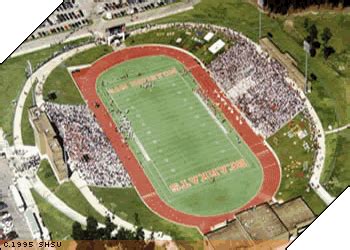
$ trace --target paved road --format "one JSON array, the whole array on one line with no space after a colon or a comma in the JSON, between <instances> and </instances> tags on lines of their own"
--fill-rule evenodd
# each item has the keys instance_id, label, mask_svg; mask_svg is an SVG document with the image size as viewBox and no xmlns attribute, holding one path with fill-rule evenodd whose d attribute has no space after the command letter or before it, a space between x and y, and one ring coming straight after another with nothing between
<instances>
[{"instance_id":1,"label":"paved road","mask_svg":"<svg viewBox=\"0 0 350 250\"><path fill-rule=\"evenodd\" d=\"M134 15L133 19L129 16L124 17L115 19L108 21L105 20L100 17L93 18L93 24L85 27L71 34L68 32L58 34L49 36L44 38L29 41L23 44L13 53L11 57L17 56L49 47L54 44L63 42L73 40L84 37L91 36L92 32L105 32L106 28L125 23L127 27L128 26L132 26L138 24L147 22L193 9L193 5L194 5L200 2L200 0L190 0L192 1L187 1L169 5L144 12Z\"/></svg>"},{"instance_id":2,"label":"paved road","mask_svg":"<svg viewBox=\"0 0 350 250\"><path fill-rule=\"evenodd\" d=\"M0 199L7 203L8 207L7 211L9 211L9 212L13 218L14 230L18 233L19 237L19 239L32 239L32 237L31 233L23 216L17 209L15 202L9 189L9 185L13 184L13 174L9 167L6 159L0 159Z\"/></svg>"},{"instance_id":3,"label":"paved road","mask_svg":"<svg viewBox=\"0 0 350 250\"><path fill-rule=\"evenodd\" d=\"M27 79L21 92L17 102L14 119L13 126L14 146L22 146L23 144L21 126L23 110L24 104L30 90L32 88L35 79L39 79L42 82L46 80L46 78L53 69L63 61L79 52L86 50L95 46L95 44L89 44L70 50L56 57L48 62L31 75L31 77ZM43 101L42 99L39 99L37 104L39 108Z\"/></svg>"},{"instance_id":4,"label":"paved road","mask_svg":"<svg viewBox=\"0 0 350 250\"><path fill-rule=\"evenodd\" d=\"M60 199L54 194L42 183L40 179L36 176L36 178L32 180L32 185L35 190L36 191L49 203L68 217L74 221L76 221L83 225L86 225L86 217L84 216L72 209L68 206ZM98 225L101 226L102 224Z\"/></svg>"},{"instance_id":5,"label":"paved road","mask_svg":"<svg viewBox=\"0 0 350 250\"><path fill-rule=\"evenodd\" d=\"M109 215L112 219L112 222L116 225L121 226L125 228L133 231L136 227L132 224L115 215L110 211L102 204L100 203L96 197L91 191L85 181L80 178L77 172L74 172L72 176L71 175L71 180L76 186L78 188L85 198L95 210L103 216ZM154 238L157 240L171 240L171 237L167 235L163 235L159 232L154 234ZM153 232L146 229L144 229L145 236L146 238L150 238L152 233Z\"/></svg>"},{"instance_id":6,"label":"paved road","mask_svg":"<svg viewBox=\"0 0 350 250\"><path fill-rule=\"evenodd\" d=\"M348 125L345 125L341 127L331 130L326 131L325 133L326 135L340 132L346 129L350 129L350 124L346 124Z\"/></svg>"},{"instance_id":7,"label":"paved road","mask_svg":"<svg viewBox=\"0 0 350 250\"><path fill-rule=\"evenodd\" d=\"M319 147L317 151L313 168L313 172L309 182L310 185L320 198L328 205L332 202L335 198L328 193L324 187L320 184L320 180L324 166L326 154L325 133L321 122L317 114L310 101L306 97L306 107L308 111L311 116L312 122L316 127L316 135ZM303 92L301 92L301 93L303 97Z\"/></svg>"}]
</instances>

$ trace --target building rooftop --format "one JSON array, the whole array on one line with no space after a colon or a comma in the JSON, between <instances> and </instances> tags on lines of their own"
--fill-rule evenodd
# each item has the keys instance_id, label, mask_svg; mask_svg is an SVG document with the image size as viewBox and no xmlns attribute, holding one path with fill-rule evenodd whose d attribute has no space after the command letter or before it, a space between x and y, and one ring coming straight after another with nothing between
<instances>
[{"instance_id":1,"label":"building rooftop","mask_svg":"<svg viewBox=\"0 0 350 250\"><path fill-rule=\"evenodd\" d=\"M213 231L206 235L210 242L214 248L215 249L229 249L246 248L254 245L254 244L251 239L247 232L243 228L238 220L234 220L230 222L229 222L226 227Z\"/></svg>"},{"instance_id":2,"label":"building rooftop","mask_svg":"<svg viewBox=\"0 0 350 250\"><path fill-rule=\"evenodd\" d=\"M30 116L34 125L39 133L44 133L48 136L46 137L54 137L56 134L52 127L52 126L47 116L44 112L41 112L39 108L35 107L34 107L29 110Z\"/></svg>"},{"instance_id":3,"label":"building rooftop","mask_svg":"<svg viewBox=\"0 0 350 250\"><path fill-rule=\"evenodd\" d=\"M254 240L259 240L276 239L280 236L284 234L288 233L288 231L276 214L269 205L265 203L265 204L260 205L251 209L244 211L240 213L236 216L245 230L250 236Z\"/></svg>"},{"instance_id":4,"label":"building rooftop","mask_svg":"<svg viewBox=\"0 0 350 250\"><path fill-rule=\"evenodd\" d=\"M282 204L273 204L272 208L278 216L289 231L296 229L300 227L303 227L305 223L310 224L316 217L312 211L307 205L301 197L297 198L289 201Z\"/></svg>"}]
</instances>

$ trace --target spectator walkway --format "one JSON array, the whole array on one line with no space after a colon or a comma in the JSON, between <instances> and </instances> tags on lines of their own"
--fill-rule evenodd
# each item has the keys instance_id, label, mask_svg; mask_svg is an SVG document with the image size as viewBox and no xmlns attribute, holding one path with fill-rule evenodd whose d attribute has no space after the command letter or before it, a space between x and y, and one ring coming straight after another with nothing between
<instances>
[{"instance_id":1,"label":"spectator walkway","mask_svg":"<svg viewBox=\"0 0 350 250\"><path fill-rule=\"evenodd\" d=\"M29 41L22 44L11 56L14 57L39 50L41 49L50 47L50 45L66 42L69 40L75 40L84 37L91 36L93 32L100 32L104 33L107 27L111 27L125 23L127 27L132 26L139 24L148 22L165 17L187 11L192 10L194 5L200 2L200 0L195 0L191 1L186 1L168 5L161 8L157 8L137 14L137 18L134 19L129 16L126 16L107 21L100 17L93 19L93 25L85 26L69 34L68 39L67 38L67 33L59 33L42 38Z\"/></svg>"},{"instance_id":2,"label":"spectator walkway","mask_svg":"<svg viewBox=\"0 0 350 250\"><path fill-rule=\"evenodd\" d=\"M36 192L42 196L45 200L58 210L74 221L76 221L85 226L86 226L86 217L84 216L72 209L68 206L60 199L47 188L37 176L31 181L32 185ZM99 223L99 227L104 225Z\"/></svg>"},{"instance_id":3,"label":"spectator walkway","mask_svg":"<svg viewBox=\"0 0 350 250\"><path fill-rule=\"evenodd\" d=\"M78 53L94 47L96 44L89 44L71 50L60 55L54 58L41 67L26 81L19 98L16 108L15 117L13 126L14 142L15 148L23 148L23 143L21 131L21 123L24 103L31 88L33 87L34 79L40 79L41 81L36 85L35 94L35 98L36 102L39 107L43 105L44 101L42 93L43 85L47 77L53 69L57 67L61 62ZM78 222L83 225L86 225L86 217L77 212L69 207L46 187L36 175L31 181L33 187L44 199L61 212L71 219ZM97 199L90 190L83 189L84 191L83 195L88 198L87 200L93 205L100 214L104 216L107 214L112 216L112 213L99 203ZM134 229L134 226L115 215L113 215L113 221L116 225L125 227L130 230ZM171 240L170 236L159 233L155 235L156 239L164 239ZM144 229L146 237L150 237L152 232ZM103 226L103 224L99 224L99 226Z\"/></svg>"},{"instance_id":4,"label":"spectator walkway","mask_svg":"<svg viewBox=\"0 0 350 250\"><path fill-rule=\"evenodd\" d=\"M15 112L13 127L14 145L17 146L22 146L23 144L22 133L21 128L23 109L25 101L36 79L40 80L35 91L35 96L36 102L39 107L43 104L42 87L43 83L52 70L65 60L79 52L89 49L95 46L95 44L89 44L73 49L58 56L54 58L45 64L32 74L26 81L18 99L16 107Z\"/></svg>"},{"instance_id":5,"label":"spectator walkway","mask_svg":"<svg viewBox=\"0 0 350 250\"><path fill-rule=\"evenodd\" d=\"M326 131L325 134L327 135L340 132L346 129L350 129L350 124L346 124L348 125L345 125L341 127L331 130Z\"/></svg>"},{"instance_id":6,"label":"spectator walkway","mask_svg":"<svg viewBox=\"0 0 350 250\"><path fill-rule=\"evenodd\" d=\"M89 202L92 207L94 207L97 212L104 216L110 216L112 220L112 222L116 225L121 226L129 230L135 230L135 226L132 224L124 220L117 216L116 216L110 211L102 204L100 203L96 197L91 191L85 181L81 179L77 173L75 171L71 177L71 180L76 186L80 191L88 202ZM163 236L161 232L155 232L154 235L155 239L160 240L171 240L171 236L164 235ZM145 236L146 238L150 238L152 233L153 232L145 229L144 230Z\"/></svg>"}]
</instances>

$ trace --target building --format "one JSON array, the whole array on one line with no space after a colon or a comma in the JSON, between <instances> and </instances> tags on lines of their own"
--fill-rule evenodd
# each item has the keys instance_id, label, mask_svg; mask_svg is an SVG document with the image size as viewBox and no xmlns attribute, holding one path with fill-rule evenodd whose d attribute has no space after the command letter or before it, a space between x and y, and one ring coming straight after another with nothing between
<instances>
[{"instance_id":1,"label":"building","mask_svg":"<svg viewBox=\"0 0 350 250\"><path fill-rule=\"evenodd\" d=\"M282 53L269 38L265 37L265 38L260 39L260 44L262 48L263 49L270 55L280 63L288 70L288 74L291 79L293 79L293 80L300 89L304 90L305 86L305 76L300 72L298 68L298 64L294 58L288 53Z\"/></svg>"},{"instance_id":2,"label":"building","mask_svg":"<svg viewBox=\"0 0 350 250\"><path fill-rule=\"evenodd\" d=\"M281 220L289 232L292 237L295 237L301 233L306 227L312 223L315 218L315 215L302 198L297 198L281 204L276 203L271 207L277 215Z\"/></svg>"},{"instance_id":3,"label":"building","mask_svg":"<svg viewBox=\"0 0 350 250\"><path fill-rule=\"evenodd\" d=\"M29 117L31 125L34 131L35 143L38 148L41 155L47 155L49 161L56 178L60 184L61 183L68 179L68 168L64 160L64 153L62 147L57 138L57 135L46 114L37 107L32 107L29 111Z\"/></svg>"},{"instance_id":4,"label":"building","mask_svg":"<svg viewBox=\"0 0 350 250\"><path fill-rule=\"evenodd\" d=\"M27 209L24 214L25 218L26 221L30 230L34 240L40 240L41 238L41 233L40 226L39 226L36 218L32 210L33 209Z\"/></svg>"},{"instance_id":5,"label":"building","mask_svg":"<svg viewBox=\"0 0 350 250\"><path fill-rule=\"evenodd\" d=\"M10 185L9 189L10 189L12 195L14 200L17 207L20 212L24 212L25 208L25 205L21 196L18 190L14 185Z\"/></svg>"},{"instance_id":6,"label":"building","mask_svg":"<svg viewBox=\"0 0 350 250\"><path fill-rule=\"evenodd\" d=\"M206 234L206 243L209 249L217 250L226 249L273 249L289 243L290 239L294 238L304 230L307 226L311 224L316 217L312 211L301 197L279 204L272 204L264 203L260 205L241 212L237 214L235 219L229 222L223 227Z\"/></svg>"}]
</instances>

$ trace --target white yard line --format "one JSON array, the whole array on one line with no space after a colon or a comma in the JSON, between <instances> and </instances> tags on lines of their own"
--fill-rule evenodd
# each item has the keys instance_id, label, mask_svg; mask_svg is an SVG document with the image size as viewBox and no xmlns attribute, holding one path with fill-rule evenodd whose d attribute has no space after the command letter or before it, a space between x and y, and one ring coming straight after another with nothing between
<instances>
[{"instance_id":1,"label":"white yard line","mask_svg":"<svg viewBox=\"0 0 350 250\"><path fill-rule=\"evenodd\" d=\"M144 157L147 162L151 161L150 157L149 156L144 147L134 132L134 136L133 136L136 143Z\"/></svg>"},{"instance_id":2,"label":"white yard line","mask_svg":"<svg viewBox=\"0 0 350 250\"><path fill-rule=\"evenodd\" d=\"M137 145L144 157L147 162L151 162L153 167L156 171L161 180L166 187L169 192L170 192L170 190L163 177L160 173L156 165L150 157L147 152L143 145L136 135L135 131L133 137L135 140L136 145ZM114 104L118 107L119 107L118 103L107 93L112 99ZM167 194L163 192L164 195L169 199ZM152 171L149 171L150 174L153 175ZM157 189L156 189L157 191L159 190Z\"/></svg>"},{"instance_id":3,"label":"white yard line","mask_svg":"<svg viewBox=\"0 0 350 250\"><path fill-rule=\"evenodd\" d=\"M226 129L213 113L209 108L198 94L194 92L194 94L203 106L207 111L209 114L219 127L224 133L226 136L228 133L228 131Z\"/></svg>"}]
</instances>

